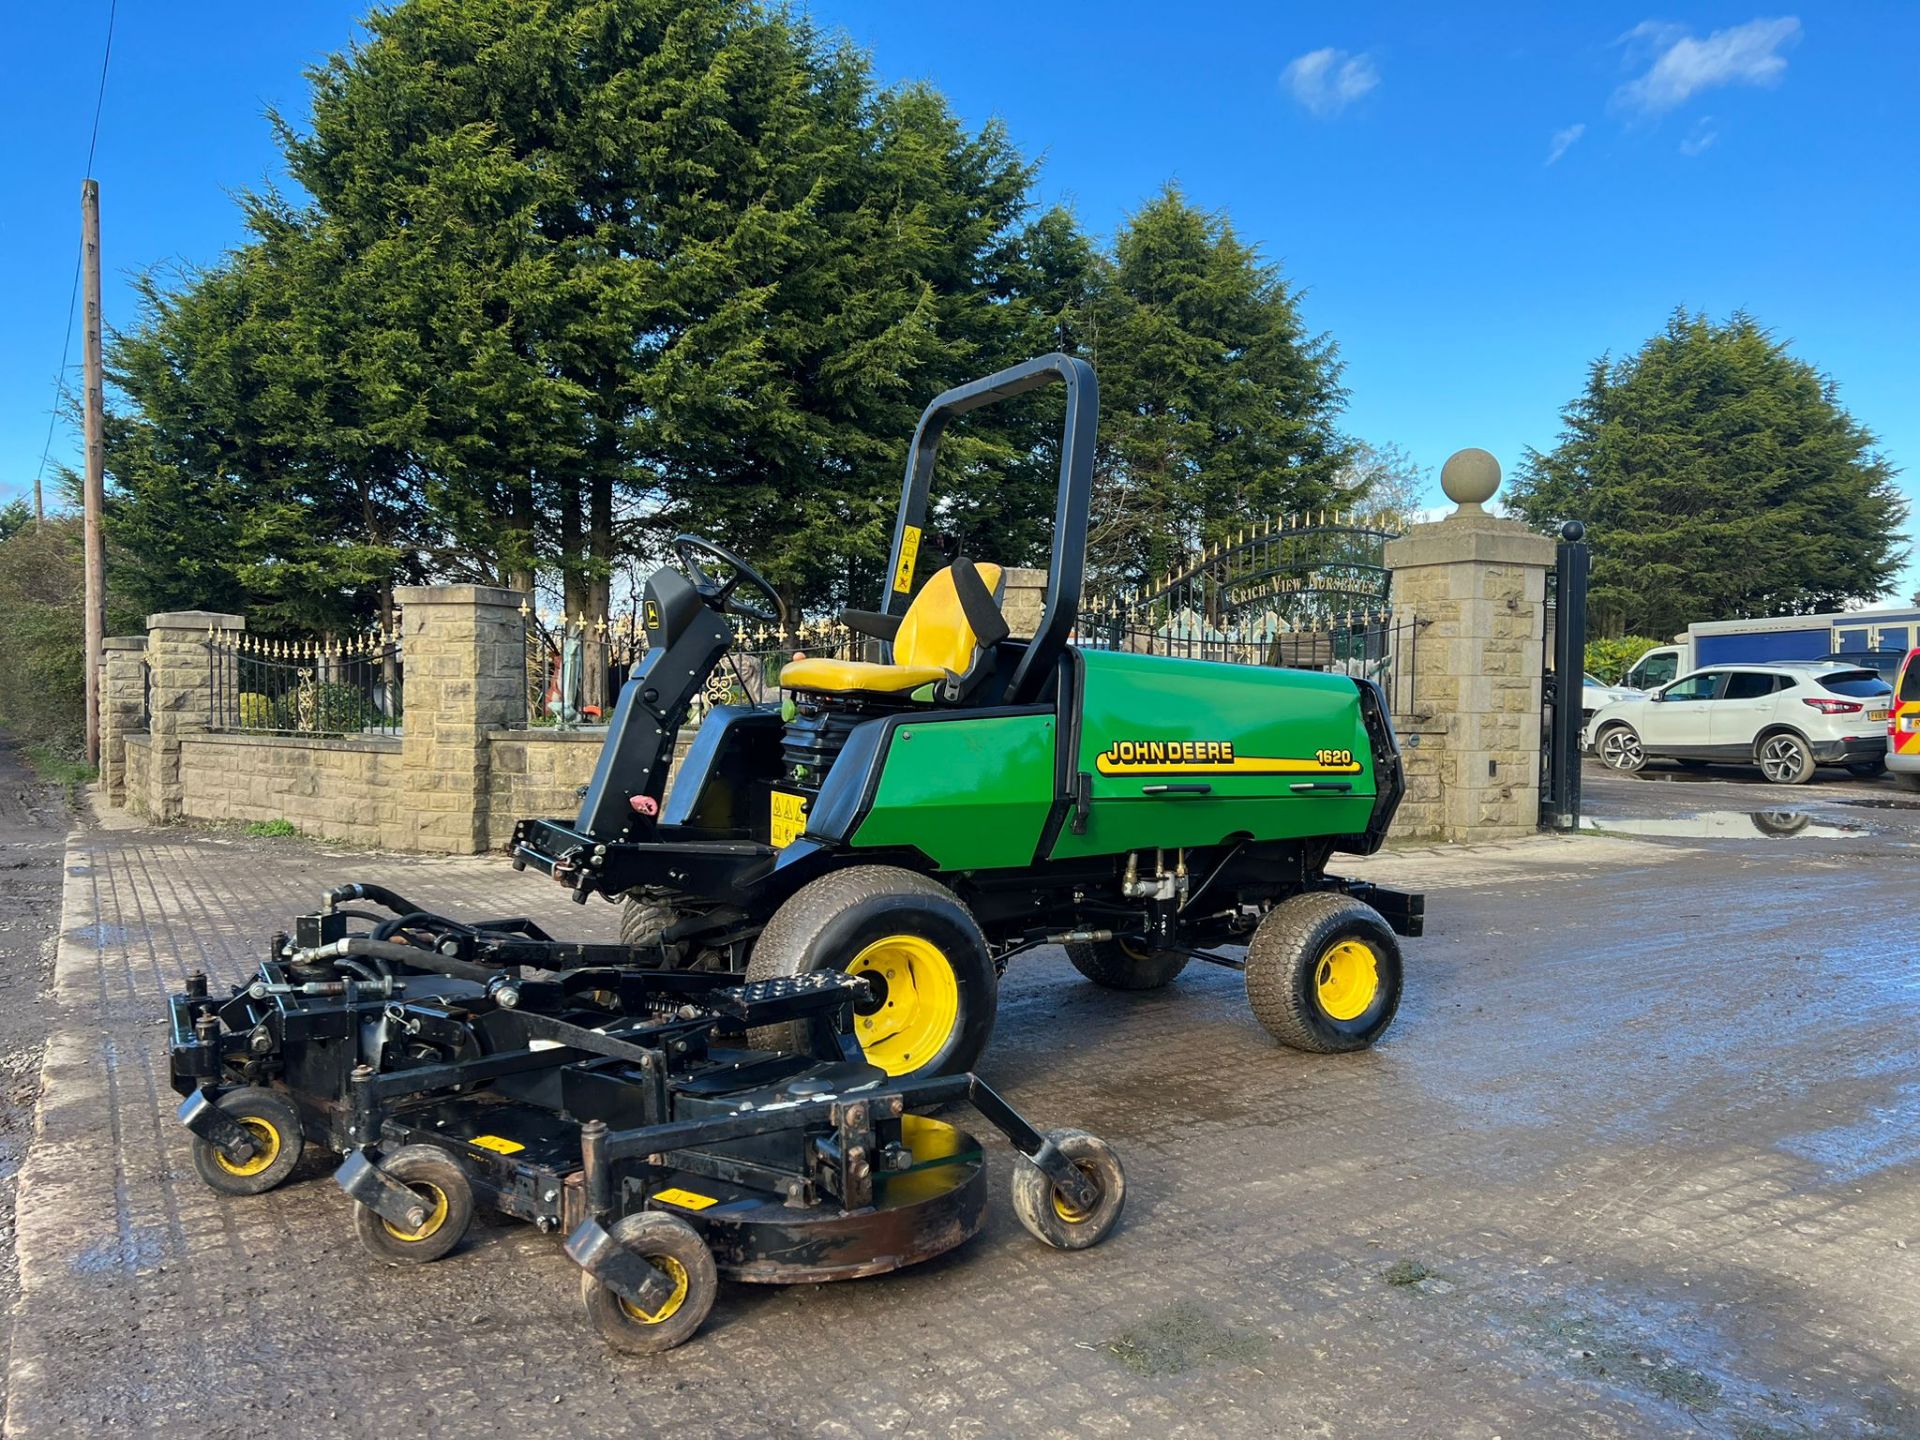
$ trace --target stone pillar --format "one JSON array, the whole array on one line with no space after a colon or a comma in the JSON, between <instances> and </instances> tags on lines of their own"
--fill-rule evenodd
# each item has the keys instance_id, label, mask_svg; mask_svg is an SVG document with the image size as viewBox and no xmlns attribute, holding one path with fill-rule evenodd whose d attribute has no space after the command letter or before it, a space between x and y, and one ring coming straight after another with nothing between
<instances>
[{"instance_id":1,"label":"stone pillar","mask_svg":"<svg viewBox=\"0 0 1920 1440\"><path fill-rule=\"evenodd\" d=\"M1385 547L1395 606L1421 621L1411 704L1414 720L1403 736L1410 788L1395 825L1396 832L1463 843L1514 838L1537 830L1539 803L1545 578L1557 555L1554 541L1517 521L1494 517L1482 508L1500 483L1499 465L1489 453L1473 448L1456 453L1443 467L1442 487L1459 508L1438 523L1419 525Z\"/></svg>"},{"instance_id":2,"label":"stone pillar","mask_svg":"<svg viewBox=\"0 0 1920 1440\"><path fill-rule=\"evenodd\" d=\"M438 853L473 854L488 849L489 732L524 720L525 648L522 593L493 587L456 585L399 588L394 597L402 610L403 678L402 810L400 828L405 848Z\"/></svg>"},{"instance_id":3,"label":"stone pillar","mask_svg":"<svg viewBox=\"0 0 1920 1440\"><path fill-rule=\"evenodd\" d=\"M127 803L125 776L125 736L146 729L146 636L121 636L105 638L100 688L101 716L100 720L101 750L99 773L100 794L111 806L124 807Z\"/></svg>"},{"instance_id":4,"label":"stone pillar","mask_svg":"<svg viewBox=\"0 0 1920 1440\"><path fill-rule=\"evenodd\" d=\"M245 620L237 615L195 610L155 614L147 617L148 729L153 741L146 796L128 796L130 804L153 821L167 823L181 817L180 736L210 729L213 695L209 631L237 631L245 629Z\"/></svg>"},{"instance_id":5,"label":"stone pillar","mask_svg":"<svg viewBox=\"0 0 1920 1440\"><path fill-rule=\"evenodd\" d=\"M1001 610L1013 638L1032 639L1044 610L1048 573L1044 568L1008 567L1003 572L1003 592Z\"/></svg>"}]
</instances>

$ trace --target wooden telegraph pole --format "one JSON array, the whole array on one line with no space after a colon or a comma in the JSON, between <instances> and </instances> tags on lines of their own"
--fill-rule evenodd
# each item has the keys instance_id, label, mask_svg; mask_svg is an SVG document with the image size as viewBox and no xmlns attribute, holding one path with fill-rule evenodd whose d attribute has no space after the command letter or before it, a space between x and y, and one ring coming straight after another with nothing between
<instances>
[{"instance_id":1,"label":"wooden telegraph pole","mask_svg":"<svg viewBox=\"0 0 1920 1440\"><path fill-rule=\"evenodd\" d=\"M102 317L100 265L99 192L97 180L83 180L84 386L85 472L84 476L85 674L86 746L89 763L98 764L100 756L100 690L105 624L105 568L102 523L104 480Z\"/></svg>"}]
</instances>

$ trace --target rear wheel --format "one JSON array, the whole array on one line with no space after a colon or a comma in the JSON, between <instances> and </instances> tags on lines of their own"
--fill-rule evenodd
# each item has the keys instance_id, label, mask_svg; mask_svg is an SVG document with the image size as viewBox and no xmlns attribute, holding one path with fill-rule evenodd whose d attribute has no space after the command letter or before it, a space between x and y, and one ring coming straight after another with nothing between
<instances>
[{"instance_id":1,"label":"rear wheel","mask_svg":"<svg viewBox=\"0 0 1920 1440\"><path fill-rule=\"evenodd\" d=\"M1790 732L1777 732L1762 739L1756 747L1756 760L1768 782L1779 784L1801 784L1811 779L1816 767L1810 745L1798 735Z\"/></svg>"},{"instance_id":2,"label":"rear wheel","mask_svg":"<svg viewBox=\"0 0 1920 1440\"><path fill-rule=\"evenodd\" d=\"M1190 959L1184 952L1150 949L1123 938L1105 941L1069 943L1065 948L1069 960L1081 974L1098 985L1116 990L1141 991L1162 988L1179 975Z\"/></svg>"},{"instance_id":3,"label":"rear wheel","mask_svg":"<svg viewBox=\"0 0 1920 1440\"><path fill-rule=\"evenodd\" d=\"M856 1009L855 1034L868 1061L894 1076L952 1074L971 1069L990 1037L997 1005L997 978L985 939L967 907L947 889L924 876L896 867L861 866L827 875L798 890L775 913L753 947L747 971L748 980L772 979L834 967L868 978L872 1000ZM800 1052L808 1039L798 1021L751 1030L748 1041L756 1047Z\"/></svg>"},{"instance_id":4,"label":"rear wheel","mask_svg":"<svg viewBox=\"0 0 1920 1440\"><path fill-rule=\"evenodd\" d=\"M644 1311L583 1271L581 1299L591 1321L611 1350L632 1355L656 1354L682 1344L698 1330L709 1314L718 1292L717 1270L712 1254L699 1234L683 1220L663 1212L647 1211L627 1215L610 1228L611 1237L662 1271L674 1282L674 1292L656 1312Z\"/></svg>"},{"instance_id":5,"label":"rear wheel","mask_svg":"<svg viewBox=\"0 0 1920 1440\"><path fill-rule=\"evenodd\" d=\"M1260 922L1247 949L1245 975L1248 997L1255 1016L1275 1039L1296 1049L1321 1053L1353 1051L1374 1045L1392 1023L1400 999L1402 966L1398 941L1381 916L1369 906L1334 892L1311 892L1282 902Z\"/></svg>"},{"instance_id":6,"label":"rear wheel","mask_svg":"<svg viewBox=\"0 0 1920 1440\"><path fill-rule=\"evenodd\" d=\"M1609 727L1599 735L1596 747L1602 761L1607 767L1625 773L1636 773L1644 768L1647 758L1638 733L1630 725L1617 724Z\"/></svg>"},{"instance_id":7,"label":"rear wheel","mask_svg":"<svg viewBox=\"0 0 1920 1440\"><path fill-rule=\"evenodd\" d=\"M679 918L676 908L662 897L637 890L628 893L620 910L619 925L621 943L630 946L657 946L662 932Z\"/></svg>"}]
</instances>

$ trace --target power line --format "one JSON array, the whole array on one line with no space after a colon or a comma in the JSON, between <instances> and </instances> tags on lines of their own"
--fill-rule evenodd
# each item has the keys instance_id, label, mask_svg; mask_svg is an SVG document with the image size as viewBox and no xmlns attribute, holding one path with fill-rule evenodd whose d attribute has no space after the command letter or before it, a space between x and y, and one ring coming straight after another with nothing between
<instances>
[{"instance_id":1,"label":"power line","mask_svg":"<svg viewBox=\"0 0 1920 1440\"><path fill-rule=\"evenodd\" d=\"M81 256L76 255L60 363L56 373L48 433L34 483L37 504L58 420L60 399L64 391L73 324L81 276ZM90 176L93 168L117 14L117 0L110 0L109 18L90 137L85 173Z\"/></svg>"}]
</instances>

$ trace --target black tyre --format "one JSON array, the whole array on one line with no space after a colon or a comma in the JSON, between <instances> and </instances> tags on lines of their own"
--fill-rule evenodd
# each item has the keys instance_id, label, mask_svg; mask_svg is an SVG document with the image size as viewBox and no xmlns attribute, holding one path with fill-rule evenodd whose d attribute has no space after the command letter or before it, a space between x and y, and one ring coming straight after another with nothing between
<instances>
[{"instance_id":1,"label":"black tyre","mask_svg":"<svg viewBox=\"0 0 1920 1440\"><path fill-rule=\"evenodd\" d=\"M1637 773L1645 767L1647 759L1640 737L1631 725L1621 723L1610 725L1596 739L1596 750L1602 761L1608 768L1624 773Z\"/></svg>"},{"instance_id":2,"label":"black tyre","mask_svg":"<svg viewBox=\"0 0 1920 1440\"><path fill-rule=\"evenodd\" d=\"M1084 977L1103 987L1128 991L1141 991L1162 988L1176 978L1187 965L1189 957L1183 952L1147 949L1127 940L1116 939L1108 941L1069 943L1065 948L1069 960Z\"/></svg>"},{"instance_id":3,"label":"black tyre","mask_svg":"<svg viewBox=\"0 0 1920 1440\"><path fill-rule=\"evenodd\" d=\"M238 1121L252 1135L256 1148L253 1156L244 1161L231 1160L210 1142L196 1136L192 1143L193 1161L199 1176L212 1189L230 1195L259 1195L285 1182L299 1161L304 1145L304 1127L292 1103L274 1092L256 1087L244 1087L224 1093L216 1102L217 1107Z\"/></svg>"},{"instance_id":4,"label":"black tyre","mask_svg":"<svg viewBox=\"0 0 1920 1440\"><path fill-rule=\"evenodd\" d=\"M1397 938L1379 914L1368 905L1332 892L1314 892L1293 897L1273 909L1259 924L1247 949L1245 976L1248 998L1256 1018L1277 1041L1297 1049L1319 1053L1353 1052L1374 1045L1390 1026L1399 1005L1402 983L1402 958Z\"/></svg>"},{"instance_id":5,"label":"black tyre","mask_svg":"<svg viewBox=\"0 0 1920 1440\"><path fill-rule=\"evenodd\" d=\"M1905 790L1920 792L1920 772L1896 772L1894 777L1899 786Z\"/></svg>"},{"instance_id":6,"label":"black tyre","mask_svg":"<svg viewBox=\"0 0 1920 1440\"><path fill-rule=\"evenodd\" d=\"M471 1224L475 1207L471 1186L461 1166L439 1147L424 1144L403 1147L381 1160L381 1170L419 1195L427 1213L417 1230L395 1225L365 1205L355 1204L355 1228L360 1241L374 1256L393 1264L423 1264L442 1258L456 1247Z\"/></svg>"},{"instance_id":7,"label":"black tyre","mask_svg":"<svg viewBox=\"0 0 1920 1440\"><path fill-rule=\"evenodd\" d=\"M1065 1156L1100 1187L1100 1199L1089 1209L1079 1209L1068 1203L1045 1174L1022 1154L1015 1157L1010 1192L1017 1217L1030 1234L1052 1248L1068 1250L1086 1249L1103 1241L1116 1225L1124 1208L1126 1189L1124 1171L1116 1153L1102 1140L1081 1130L1063 1129L1045 1133Z\"/></svg>"},{"instance_id":8,"label":"black tyre","mask_svg":"<svg viewBox=\"0 0 1920 1440\"><path fill-rule=\"evenodd\" d=\"M1765 736L1756 744L1755 759L1769 783L1789 785L1805 783L1812 778L1816 765L1812 751L1807 741L1794 732L1780 731Z\"/></svg>"},{"instance_id":9,"label":"black tyre","mask_svg":"<svg viewBox=\"0 0 1920 1440\"><path fill-rule=\"evenodd\" d=\"M585 1272L581 1276L582 1300L588 1316L609 1347L619 1353L634 1355L656 1354L678 1346L693 1336L705 1321L717 1296L718 1278L713 1256L699 1234L685 1221L663 1212L649 1211L627 1215L610 1228L612 1237L669 1275L675 1282L675 1293L662 1308L649 1316Z\"/></svg>"},{"instance_id":10,"label":"black tyre","mask_svg":"<svg viewBox=\"0 0 1920 1440\"><path fill-rule=\"evenodd\" d=\"M777 978L833 968L868 976L876 998L855 1017L855 1032L869 1061L895 1076L952 1074L971 1069L990 1038L997 1007L997 977L984 937L967 907L951 891L919 874L895 867L861 866L820 877L795 893L775 913L753 947L747 970L749 980ZM800 1051L807 1041L796 1022L751 1030L748 1040L757 1048Z\"/></svg>"},{"instance_id":11,"label":"black tyre","mask_svg":"<svg viewBox=\"0 0 1920 1440\"><path fill-rule=\"evenodd\" d=\"M672 904L662 897L636 890L628 893L620 909L619 928L621 943L631 946L656 946L662 932L679 918L678 912ZM670 950L668 958L678 958Z\"/></svg>"}]
</instances>

